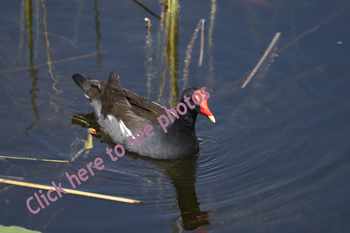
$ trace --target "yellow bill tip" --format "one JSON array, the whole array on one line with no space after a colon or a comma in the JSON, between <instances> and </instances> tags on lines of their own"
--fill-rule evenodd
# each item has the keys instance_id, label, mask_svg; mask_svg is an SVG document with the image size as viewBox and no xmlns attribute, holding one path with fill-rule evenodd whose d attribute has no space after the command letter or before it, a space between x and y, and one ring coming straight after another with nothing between
<instances>
[{"instance_id":1,"label":"yellow bill tip","mask_svg":"<svg viewBox=\"0 0 350 233\"><path fill-rule=\"evenodd\" d=\"M216 122L214 116L210 116L208 117L214 124Z\"/></svg>"}]
</instances>

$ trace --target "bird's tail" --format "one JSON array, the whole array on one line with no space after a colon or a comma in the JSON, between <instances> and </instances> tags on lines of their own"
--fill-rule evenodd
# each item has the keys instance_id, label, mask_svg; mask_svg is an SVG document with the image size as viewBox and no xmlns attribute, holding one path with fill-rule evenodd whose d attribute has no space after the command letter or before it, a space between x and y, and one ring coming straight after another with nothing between
<instances>
[{"instance_id":1,"label":"bird's tail","mask_svg":"<svg viewBox=\"0 0 350 233\"><path fill-rule=\"evenodd\" d=\"M102 86L99 81L95 80L94 80L83 74L76 74L72 76L72 77L76 84L76 85L80 87L85 94L89 99L97 99L95 100L101 99Z\"/></svg>"}]
</instances>

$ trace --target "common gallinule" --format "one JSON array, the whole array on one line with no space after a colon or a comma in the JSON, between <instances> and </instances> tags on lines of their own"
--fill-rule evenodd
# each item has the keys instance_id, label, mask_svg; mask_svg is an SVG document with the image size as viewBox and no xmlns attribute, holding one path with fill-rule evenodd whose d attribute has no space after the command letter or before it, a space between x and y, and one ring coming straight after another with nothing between
<instances>
[{"instance_id":1,"label":"common gallinule","mask_svg":"<svg viewBox=\"0 0 350 233\"><path fill-rule=\"evenodd\" d=\"M210 94L201 89L192 87L184 90L179 101L177 110L164 108L158 104L148 100L126 89L122 88L119 77L118 72L111 72L107 83L102 81L94 80L82 74L77 74L73 75L73 79L77 85L81 88L90 102L94 111L95 117L101 128L115 143L122 145L124 149L145 156L157 159L178 159L188 157L196 153L199 148L199 143L195 131L195 125L197 114L202 113L215 123L215 119L208 107L207 102ZM195 104L191 97L196 92L194 99L199 105ZM169 125L166 126L167 120Z\"/></svg>"}]
</instances>

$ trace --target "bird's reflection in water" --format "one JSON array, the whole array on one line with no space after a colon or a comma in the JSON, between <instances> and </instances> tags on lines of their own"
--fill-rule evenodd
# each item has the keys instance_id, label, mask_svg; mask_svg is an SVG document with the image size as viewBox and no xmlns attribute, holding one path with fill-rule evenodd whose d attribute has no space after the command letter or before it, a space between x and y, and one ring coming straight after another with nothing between
<instances>
[{"instance_id":1,"label":"bird's reflection in water","mask_svg":"<svg viewBox=\"0 0 350 233\"><path fill-rule=\"evenodd\" d=\"M200 229L211 224L208 219L209 211L200 211L200 203L198 202L195 188L197 163L198 154L192 156L188 158L177 160L156 160L139 156L126 152L125 155L144 160L152 163L159 167L159 170L169 177L177 193L177 204L181 214L180 216L173 219L172 224L175 229L183 228L185 230L193 230ZM72 123L88 128L91 127L99 131L99 128L93 113L89 114L81 114L73 116ZM110 148L114 148L115 144L110 140L108 136L101 132L98 137L108 144ZM179 222L180 219L182 223Z\"/></svg>"},{"instance_id":2,"label":"bird's reflection in water","mask_svg":"<svg viewBox=\"0 0 350 233\"><path fill-rule=\"evenodd\" d=\"M200 203L198 202L195 188L197 161L198 155L195 155L188 158L175 161L163 162L159 162L161 166L165 169L166 174L168 175L172 182L172 183L176 190L177 196L177 201L178 207L181 212L182 225L185 230L193 230L201 228L205 226L210 225L208 218L208 212L200 210Z\"/></svg>"}]
</instances>

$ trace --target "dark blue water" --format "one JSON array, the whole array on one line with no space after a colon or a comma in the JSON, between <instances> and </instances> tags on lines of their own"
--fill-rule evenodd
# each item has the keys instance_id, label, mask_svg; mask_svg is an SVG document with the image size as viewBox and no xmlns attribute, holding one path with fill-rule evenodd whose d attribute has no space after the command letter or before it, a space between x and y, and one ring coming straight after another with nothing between
<instances>
[{"instance_id":1,"label":"dark blue water","mask_svg":"<svg viewBox=\"0 0 350 233\"><path fill-rule=\"evenodd\" d=\"M0 178L46 185L61 182L64 188L72 188L64 173L77 174L79 169L99 157L103 159L105 168L81 183L77 190L140 200L143 204L129 204L73 195L65 195L34 215L26 208L26 200L39 189L0 184L0 225L21 227L44 232L349 232L350 228L350 146L349 142L350 130L350 78L350 35L349 31L350 5L349 1L281 1L277 0L181 1L177 13L173 13L173 27L157 1L53 1L25 0L0 2L0 37L1 113L1 156L72 161L68 163L11 159L0 157ZM196 131L200 141L200 153L186 159L165 162L144 159L129 153L113 163L105 152L107 147L113 146L104 135L92 137L93 148L83 150L89 127L97 127L89 102L71 79L72 74L81 73L105 81L112 70L119 72L123 87L168 107L173 105L184 86L206 87L211 94L208 104L216 119L215 125L203 115L197 118ZM188 70L185 64L186 54L199 19L205 19L204 34L203 63L199 67L200 47L200 30L194 43ZM241 88L278 31L281 35L260 68L245 88ZM145 17L151 19L153 25L148 36ZM157 17L167 21L164 25ZM40 205L33 203L33 208Z\"/></svg>"}]
</instances>

